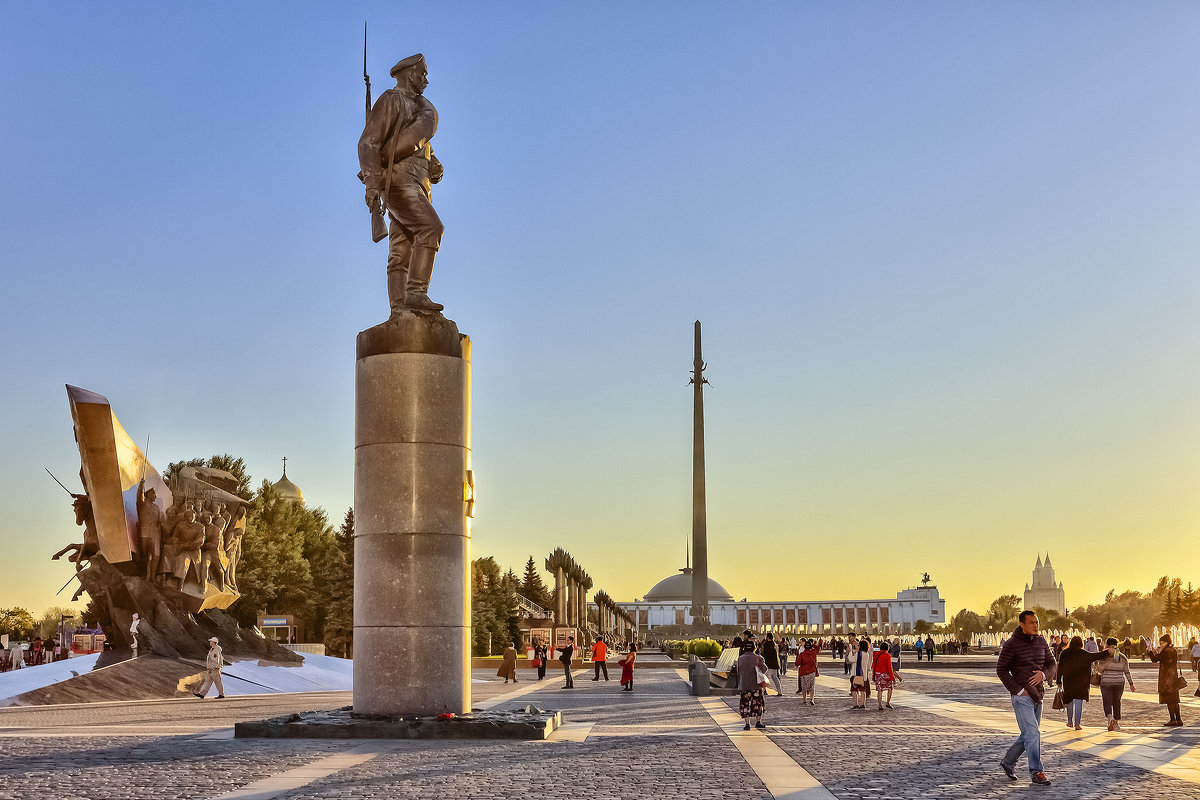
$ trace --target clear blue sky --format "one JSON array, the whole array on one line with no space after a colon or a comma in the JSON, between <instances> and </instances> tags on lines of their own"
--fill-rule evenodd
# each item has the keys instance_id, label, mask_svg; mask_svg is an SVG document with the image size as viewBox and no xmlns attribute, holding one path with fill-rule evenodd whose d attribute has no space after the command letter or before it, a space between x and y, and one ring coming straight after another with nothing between
<instances>
[{"instance_id":1,"label":"clear blue sky","mask_svg":"<svg viewBox=\"0 0 1200 800\"><path fill-rule=\"evenodd\" d=\"M371 244L354 148L363 123L361 23L371 21L370 68L377 95L396 59L423 51L442 125L433 143L447 173L434 198L447 229L430 293L474 340L474 462L480 495L472 549L514 567L564 546L614 598L631 599L681 565L690 524L691 321L703 320L708 374L709 527L712 574L740 599L886 598L930 571L953 611L1023 587L1038 552L1050 551L1071 606L1098 600L1109 587L1148 587L1165 572L1200 581L1200 224L1200 7L1193 3L358 3L7 3L0 7L0 233L5 293L0 325L5 458L0 463L0 604L46 608L72 568L45 559L77 534L68 501L41 468L69 477L79 468L63 383L103 392L155 464L225 451L245 457L255 478L277 478L286 454L291 478L337 522L352 500L354 334L385 316L384 247Z\"/></svg>"}]
</instances>

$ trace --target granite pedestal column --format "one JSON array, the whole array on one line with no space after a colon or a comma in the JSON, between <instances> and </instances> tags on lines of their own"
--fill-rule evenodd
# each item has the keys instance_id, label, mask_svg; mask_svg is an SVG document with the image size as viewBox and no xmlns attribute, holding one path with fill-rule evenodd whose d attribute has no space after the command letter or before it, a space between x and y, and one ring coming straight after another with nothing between
<instances>
[{"instance_id":1,"label":"granite pedestal column","mask_svg":"<svg viewBox=\"0 0 1200 800\"><path fill-rule=\"evenodd\" d=\"M453 322L435 313L409 311L388 322L360 333L357 339L355 445L354 713L425 716L443 713L463 714L470 711L470 589L469 532L465 496L470 457L470 343Z\"/></svg>"}]
</instances>

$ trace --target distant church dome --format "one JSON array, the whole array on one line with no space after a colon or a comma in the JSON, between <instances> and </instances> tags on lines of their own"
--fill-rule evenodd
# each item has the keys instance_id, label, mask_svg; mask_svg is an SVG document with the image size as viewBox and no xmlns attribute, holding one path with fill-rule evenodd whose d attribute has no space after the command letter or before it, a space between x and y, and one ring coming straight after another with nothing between
<instances>
[{"instance_id":1,"label":"distant church dome","mask_svg":"<svg viewBox=\"0 0 1200 800\"><path fill-rule=\"evenodd\" d=\"M295 501L302 505L305 503L301 489L286 477L286 457L284 461L283 475L280 480L273 484L273 488L285 499Z\"/></svg>"},{"instance_id":2,"label":"distant church dome","mask_svg":"<svg viewBox=\"0 0 1200 800\"><path fill-rule=\"evenodd\" d=\"M644 597L644 602L690 602L692 598L692 569L683 569L677 574L671 575L655 584ZM713 579L708 578L708 602L734 602L733 596Z\"/></svg>"}]
</instances>

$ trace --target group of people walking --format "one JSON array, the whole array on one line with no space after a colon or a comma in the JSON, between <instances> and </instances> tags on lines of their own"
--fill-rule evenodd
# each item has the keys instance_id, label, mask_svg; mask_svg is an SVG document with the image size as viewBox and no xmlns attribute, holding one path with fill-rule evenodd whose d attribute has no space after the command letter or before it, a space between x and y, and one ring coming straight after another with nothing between
<instances>
[{"instance_id":1,"label":"group of people walking","mask_svg":"<svg viewBox=\"0 0 1200 800\"><path fill-rule=\"evenodd\" d=\"M607 662L609 645L604 638L600 638L593 644L591 658L595 672L594 681L599 681L603 673L603 681L609 681ZM631 642L628 646L628 651L616 664L622 667L620 681L623 691L632 692L634 666L637 654L637 643ZM558 661L563 665L565 680L564 689L571 689L575 688L571 665L575 657L575 637L568 637L566 645L559 649ZM551 650L547 643L539 638L533 641L533 664L536 668L539 681L544 680ZM518 682L516 674L517 651L511 643L505 650L497 676L505 678L504 682Z\"/></svg>"},{"instance_id":2,"label":"group of people walking","mask_svg":"<svg viewBox=\"0 0 1200 800\"><path fill-rule=\"evenodd\" d=\"M1046 682L1052 680L1061 693L1056 699L1066 710L1066 725L1080 731L1083 703L1088 701L1091 686L1099 687L1109 731L1120 731L1121 701L1126 685L1135 692L1127 653L1123 652L1117 639L1108 637L1103 648L1091 653L1080 636L1063 641L1064 637L1052 647L1039 633L1040 624L1036 612L1025 610L1019 616L1019 626L1004 643L997 662L997 675L1009 691L1020 734L1008 749L999 765L1010 779L1016 779L1016 763L1023 754L1027 756L1032 784L1051 785L1044 772L1040 749L1040 724ZM1178 653L1169 635L1161 635L1157 646L1146 642L1145 656L1158 664L1158 702L1166 706L1169 714L1168 727L1182 727L1179 691L1186 683L1178 666Z\"/></svg>"},{"instance_id":3,"label":"group of people walking","mask_svg":"<svg viewBox=\"0 0 1200 800\"><path fill-rule=\"evenodd\" d=\"M741 651L728 682L739 690L739 714L745 721L744 729L767 727L763 722L768 688L773 686L779 696L783 695L779 674L785 670L788 659L770 631L760 642L752 631L746 630L733 641ZM892 709L892 690L896 684L902 682L893 659L899 660L899 641L893 646L883 639L873 646L868 637L843 643L844 661L850 681L849 693L852 699L851 710L864 709L873 685L876 690L878 710ZM818 656L821 649L819 641L810 639L799 642L794 663L802 704L815 706L815 686L819 671Z\"/></svg>"}]
</instances>

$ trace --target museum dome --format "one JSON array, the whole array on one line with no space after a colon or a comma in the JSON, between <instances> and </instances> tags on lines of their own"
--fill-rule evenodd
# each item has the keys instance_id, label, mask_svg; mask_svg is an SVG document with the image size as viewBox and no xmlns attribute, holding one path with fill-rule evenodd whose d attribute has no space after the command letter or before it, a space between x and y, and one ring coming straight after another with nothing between
<instances>
[{"instance_id":1,"label":"museum dome","mask_svg":"<svg viewBox=\"0 0 1200 800\"><path fill-rule=\"evenodd\" d=\"M643 600L647 602L662 602L666 601L681 602L690 602L692 598L692 570L686 568L656 583L647 593ZM708 602L731 602L735 599L728 591L713 579L708 578Z\"/></svg>"},{"instance_id":2,"label":"museum dome","mask_svg":"<svg viewBox=\"0 0 1200 800\"><path fill-rule=\"evenodd\" d=\"M285 499L298 502L303 506L305 502L301 489L286 477L286 458L285 460L283 475L279 481L275 482L272 486Z\"/></svg>"}]
</instances>

